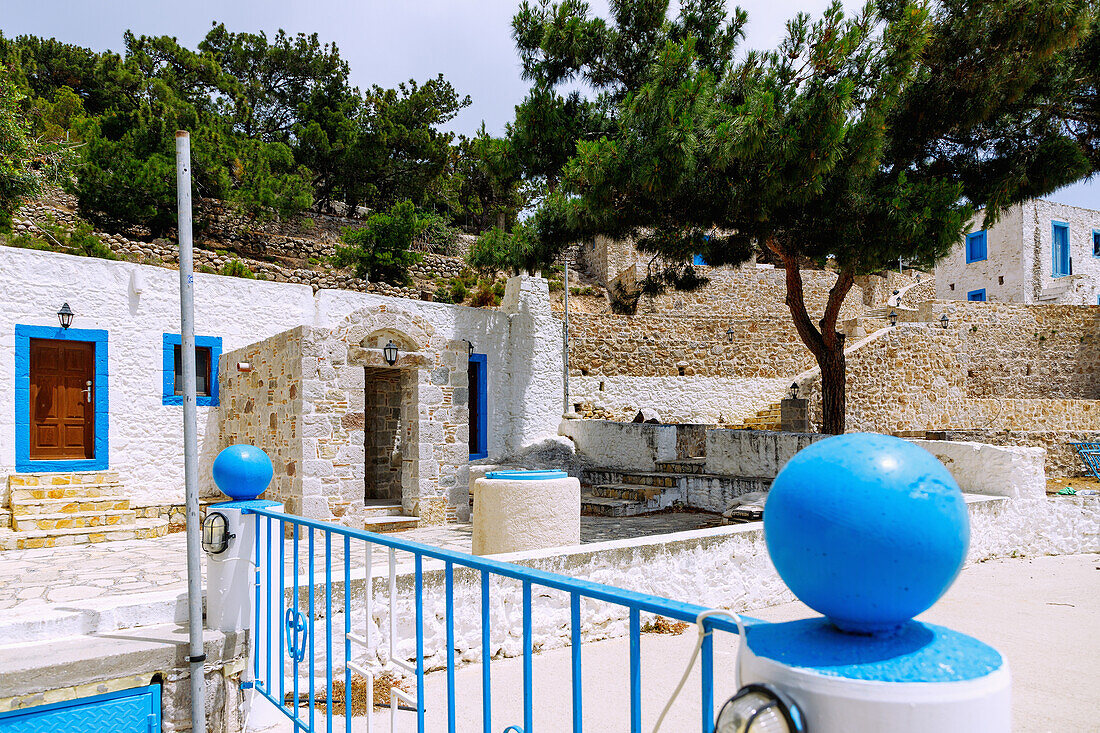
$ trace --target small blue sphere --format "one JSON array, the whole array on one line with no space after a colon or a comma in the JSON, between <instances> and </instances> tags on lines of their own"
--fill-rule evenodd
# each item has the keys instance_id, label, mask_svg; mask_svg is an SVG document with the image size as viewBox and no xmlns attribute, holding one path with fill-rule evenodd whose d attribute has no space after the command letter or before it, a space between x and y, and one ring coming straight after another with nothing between
<instances>
[{"instance_id":1,"label":"small blue sphere","mask_svg":"<svg viewBox=\"0 0 1100 733\"><path fill-rule=\"evenodd\" d=\"M273 477L273 464L267 454L262 450L254 446L245 444L236 444L223 449L216 458L212 467L213 478L219 489L233 500L242 501L255 499L266 489Z\"/></svg>"},{"instance_id":2,"label":"small blue sphere","mask_svg":"<svg viewBox=\"0 0 1100 733\"><path fill-rule=\"evenodd\" d=\"M770 490L764 514L765 540L772 560L780 576L799 599L846 632L872 633L896 629L935 603L953 582L964 563L969 543L969 519L964 497L950 473L932 454L905 440L877 434L846 434L822 440L797 453L777 476Z\"/></svg>"}]
</instances>

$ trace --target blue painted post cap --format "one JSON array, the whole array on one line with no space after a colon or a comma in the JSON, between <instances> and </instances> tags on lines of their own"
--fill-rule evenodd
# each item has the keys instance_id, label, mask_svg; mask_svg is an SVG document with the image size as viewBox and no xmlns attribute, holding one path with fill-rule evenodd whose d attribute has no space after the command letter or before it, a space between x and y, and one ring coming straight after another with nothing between
<instances>
[{"instance_id":1,"label":"blue painted post cap","mask_svg":"<svg viewBox=\"0 0 1100 733\"><path fill-rule=\"evenodd\" d=\"M501 480L541 480L567 478L568 476L567 472L558 470L503 470L488 472L485 478Z\"/></svg>"},{"instance_id":2,"label":"blue painted post cap","mask_svg":"<svg viewBox=\"0 0 1100 733\"><path fill-rule=\"evenodd\" d=\"M213 463L212 470L213 479L220 490L234 501L248 501L256 498L267 488L273 478L273 463L264 451L254 446L245 444L238 444L227 447L220 452Z\"/></svg>"},{"instance_id":3,"label":"blue painted post cap","mask_svg":"<svg viewBox=\"0 0 1100 733\"><path fill-rule=\"evenodd\" d=\"M964 496L948 470L929 452L903 439L877 434L847 434L819 441L796 454L776 477L770 490L763 520L766 544L776 570L791 590L804 604L823 614L840 629L860 633L894 631L934 604L955 580L965 560L969 543L969 518Z\"/></svg>"}]
</instances>

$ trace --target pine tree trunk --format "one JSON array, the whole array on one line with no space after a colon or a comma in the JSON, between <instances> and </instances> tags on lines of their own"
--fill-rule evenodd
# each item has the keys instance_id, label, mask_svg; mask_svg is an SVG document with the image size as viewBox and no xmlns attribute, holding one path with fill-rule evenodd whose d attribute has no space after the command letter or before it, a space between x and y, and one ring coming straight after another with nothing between
<instances>
[{"instance_id":1,"label":"pine tree trunk","mask_svg":"<svg viewBox=\"0 0 1100 733\"><path fill-rule=\"evenodd\" d=\"M845 433L846 401L846 360L844 352L844 339L837 339L834 350L823 351L816 355L821 372L822 412L822 433L837 435Z\"/></svg>"}]
</instances>

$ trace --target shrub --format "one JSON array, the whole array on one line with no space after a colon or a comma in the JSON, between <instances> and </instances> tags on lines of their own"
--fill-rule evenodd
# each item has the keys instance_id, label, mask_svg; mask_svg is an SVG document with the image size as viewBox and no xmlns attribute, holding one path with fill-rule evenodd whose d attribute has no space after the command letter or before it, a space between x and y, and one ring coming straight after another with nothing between
<instances>
[{"instance_id":1,"label":"shrub","mask_svg":"<svg viewBox=\"0 0 1100 733\"><path fill-rule=\"evenodd\" d=\"M353 267L357 277L373 281L380 281L395 285L406 285L410 280L408 269L423 259L421 254L409 250L413 240L422 230L424 223L410 200L394 204L387 212L371 214L361 228L346 228L341 237L346 246L337 246L333 262L338 267Z\"/></svg>"},{"instance_id":2,"label":"shrub","mask_svg":"<svg viewBox=\"0 0 1100 733\"><path fill-rule=\"evenodd\" d=\"M234 258L224 264L220 272L221 275L250 279L256 279L251 270L245 263L238 259Z\"/></svg>"}]
</instances>

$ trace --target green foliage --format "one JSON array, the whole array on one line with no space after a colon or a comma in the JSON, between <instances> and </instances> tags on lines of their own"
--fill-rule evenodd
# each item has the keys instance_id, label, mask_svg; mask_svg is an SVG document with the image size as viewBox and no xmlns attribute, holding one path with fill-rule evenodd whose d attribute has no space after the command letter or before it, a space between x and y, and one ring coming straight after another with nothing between
<instances>
[{"instance_id":1,"label":"green foliage","mask_svg":"<svg viewBox=\"0 0 1100 733\"><path fill-rule=\"evenodd\" d=\"M256 279L250 268L244 262L234 257L223 265L220 272L221 275L250 279Z\"/></svg>"},{"instance_id":2,"label":"green foliage","mask_svg":"<svg viewBox=\"0 0 1100 733\"><path fill-rule=\"evenodd\" d=\"M428 251L443 255L453 255L461 232L449 224L448 220L437 212L429 210L421 212L423 227L418 237L419 241L426 245Z\"/></svg>"},{"instance_id":3,"label":"green foliage","mask_svg":"<svg viewBox=\"0 0 1100 733\"><path fill-rule=\"evenodd\" d=\"M383 213L372 214L361 228L349 228L344 230L341 239L345 246L337 246L333 261L337 267L353 267L357 276L372 281L381 281L396 285L404 285L410 281L408 269L422 259L422 255L410 250L413 240L422 233L425 223L411 201L402 201L391 206L389 210Z\"/></svg>"},{"instance_id":4,"label":"green foliage","mask_svg":"<svg viewBox=\"0 0 1100 733\"><path fill-rule=\"evenodd\" d=\"M9 241L11 246L70 254L112 260L118 259L117 255L95 235L90 224L82 223L74 229L68 229L51 220L36 223L37 231L32 231L11 237Z\"/></svg>"}]
</instances>

